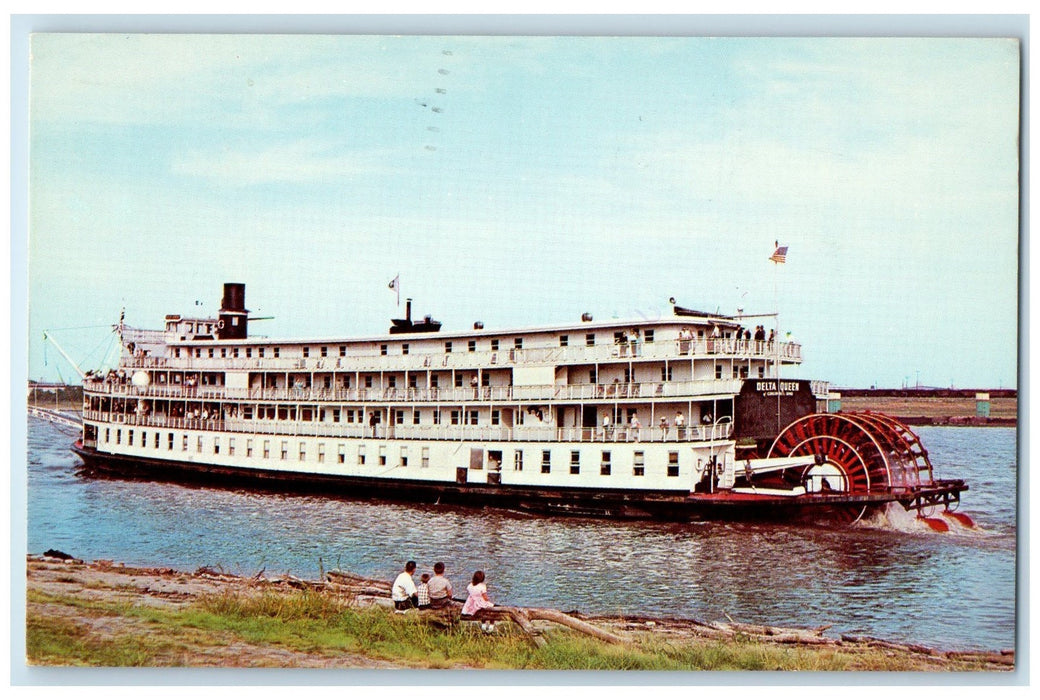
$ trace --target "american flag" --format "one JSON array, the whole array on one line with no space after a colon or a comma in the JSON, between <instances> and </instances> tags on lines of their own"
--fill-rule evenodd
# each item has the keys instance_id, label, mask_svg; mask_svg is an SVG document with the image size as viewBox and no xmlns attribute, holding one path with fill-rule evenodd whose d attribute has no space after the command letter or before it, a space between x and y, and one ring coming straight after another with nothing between
<instances>
[{"instance_id":1,"label":"american flag","mask_svg":"<svg viewBox=\"0 0 1040 700\"><path fill-rule=\"evenodd\" d=\"M788 246L780 246L777 241L775 251L769 259L776 263L785 263Z\"/></svg>"}]
</instances>

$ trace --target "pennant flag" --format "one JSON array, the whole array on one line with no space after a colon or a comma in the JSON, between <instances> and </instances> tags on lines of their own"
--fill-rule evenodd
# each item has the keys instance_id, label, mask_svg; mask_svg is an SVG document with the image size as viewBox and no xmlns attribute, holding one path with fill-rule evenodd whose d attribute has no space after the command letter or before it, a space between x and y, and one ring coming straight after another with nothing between
<instances>
[{"instance_id":1,"label":"pennant flag","mask_svg":"<svg viewBox=\"0 0 1040 700\"><path fill-rule=\"evenodd\" d=\"M777 241L775 251L769 259L775 263L785 263L788 246L780 246Z\"/></svg>"},{"instance_id":2,"label":"pennant flag","mask_svg":"<svg viewBox=\"0 0 1040 700\"><path fill-rule=\"evenodd\" d=\"M397 295L397 306L399 306L399 298L400 294L399 283L399 274L392 280L391 280L388 286L390 289L395 291Z\"/></svg>"}]
</instances>

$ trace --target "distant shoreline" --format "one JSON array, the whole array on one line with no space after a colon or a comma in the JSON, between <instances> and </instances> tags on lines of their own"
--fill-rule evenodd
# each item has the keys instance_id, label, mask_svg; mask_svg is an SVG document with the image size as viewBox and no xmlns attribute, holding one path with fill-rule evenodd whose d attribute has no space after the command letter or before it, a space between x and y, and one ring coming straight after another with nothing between
<instances>
[{"instance_id":1,"label":"distant shoreline","mask_svg":"<svg viewBox=\"0 0 1040 700\"><path fill-rule=\"evenodd\" d=\"M833 392L839 394L842 412L870 410L890 415L909 425L918 426L956 426L975 427L979 426L1012 427L1017 426L1017 389L938 389L932 388L878 389L832 388ZM989 416L978 416L976 397L978 393L989 394Z\"/></svg>"}]
</instances>

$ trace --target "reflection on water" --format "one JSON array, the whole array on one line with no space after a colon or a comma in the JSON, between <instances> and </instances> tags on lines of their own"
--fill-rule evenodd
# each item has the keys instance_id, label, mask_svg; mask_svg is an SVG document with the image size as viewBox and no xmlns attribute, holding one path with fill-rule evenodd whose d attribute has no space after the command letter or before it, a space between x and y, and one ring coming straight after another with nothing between
<instances>
[{"instance_id":1,"label":"reflection on water","mask_svg":"<svg viewBox=\"0 0 1040 700\"><path fill-rule=\"evenodd\" d=\"M78 459L67 450L72 439L58 427L32 419L29 430L29 553L55 548L88 560L103 559L192 570L204 565L244 574L287 572L316 579L321 565L390 580L405 559L416 559L424 570L443 559L457 585L466 582L473 569L484 569L493 597L503 602L603 614L620 613L750 621L793 626L833 625L832 630L955 648L1009 649L1014 643L1014 537L1015 433L1012 429L932 428L919 431L940 476L965 478L971 486L961 507L980 523L980 531L932 532L911 522L909 528L878 521L858 527L836 529L736 523L685 524L542 518L502 511L439 506L414 506L78 477Z\"/></svg>"}]
</instances>

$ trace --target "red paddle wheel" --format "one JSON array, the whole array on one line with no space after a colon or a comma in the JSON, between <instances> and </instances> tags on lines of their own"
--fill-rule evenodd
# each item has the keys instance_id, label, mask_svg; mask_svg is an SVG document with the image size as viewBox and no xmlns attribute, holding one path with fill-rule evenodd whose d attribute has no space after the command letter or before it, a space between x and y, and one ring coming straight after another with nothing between
<instances>
[{"instance_id":1,"label":"red paddle wheel","mask_svg":"<svg viewBox=\"0 0 1040 700\"><path fill-rule=\"evenodd\" d=\"M806 469L800 476L808 491L817 493L830 491L858 495L914 488L932 483L931 463L917 436L899 421L887 415L871 412L854 412L835 414L812 414L794 421L778 435L769 449L768 457L814 456L816 464Z\"/></svg>"}]
</instances>

